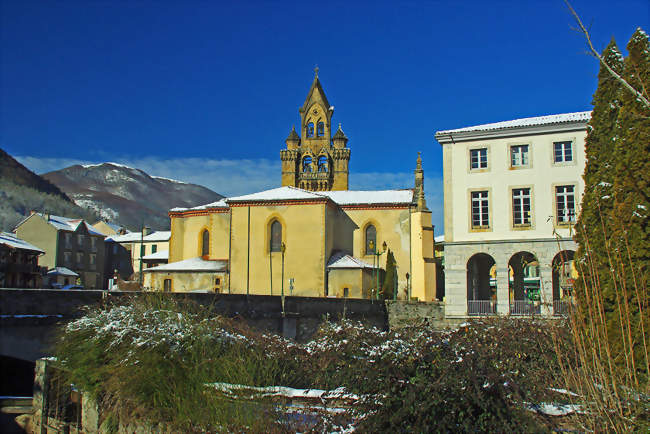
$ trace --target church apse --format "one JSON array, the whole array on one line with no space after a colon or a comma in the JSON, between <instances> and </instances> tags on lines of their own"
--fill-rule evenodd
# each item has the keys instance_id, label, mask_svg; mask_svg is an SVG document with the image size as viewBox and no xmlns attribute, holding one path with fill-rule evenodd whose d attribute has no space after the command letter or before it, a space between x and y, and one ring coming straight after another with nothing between
<instances>
[{"instance_id":1,"label":"church apse","mask_svg":"<svg viewBox=\"0 0 650 434\"><path fill-rule=\"evenodd\" d=\"M318 76L318 68L316 68L314 80L304 103L299 110L301 118L300 135L296 132L295 125L285 141L288 148L281 150L282 172L282 186L291 186L313 191L348 190L348 171L350 155L350 149L346 147L348 139L343 132L340 123L336 131L332 136L332 119L334 107L330 105L326 97Z\"/></svg>"}]
</instances>

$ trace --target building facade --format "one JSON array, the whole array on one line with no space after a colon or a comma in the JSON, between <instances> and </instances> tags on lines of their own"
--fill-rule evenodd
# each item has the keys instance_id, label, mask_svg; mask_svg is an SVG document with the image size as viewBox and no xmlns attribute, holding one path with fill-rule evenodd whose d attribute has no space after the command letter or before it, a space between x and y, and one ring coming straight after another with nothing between
<instances>
[{"instance_id":1,"label":"building facade","mask_svg":"<svg viewBox=\"0 0 650 434\"><path fill-rule=\"evenodd\" d=\"M40 264L50 270L60 267L67 268L79 275L80 285L87 289L104 289L104 235L96 230L89 224L81 219L75 219L34 212L15 227L15 232L18 237L42 249L45 253L40 259Z\"/></svg>"},{"instance_id":2,"label":"building facade","mask_svg":"<svg viewBox=\"0 0 650 434\"><path fill-rule=\"evenodd\" d=\"M585 165L585 138L590 111L522 119L437 132L435 136L443 149L444 187L444 221L445 227L444 248L446 316L498 315L561 314L566 307L565 301L571 296L571 284L576 272L572 260L577 246L571 237L584 187L582 176Z\"/></svg>"},{"instance_id":3,"label":"building facade","mask_svg":"<svg viewBox=\"0 0 650 434\"><path fill-rule=\"evenodd\" d=\"M0 232L0 288L39 288L42 284L42 270L38 263L39 256L45 253L43 250L17 237L13 233Z\"/></svg>"},{"instance_id":4,"label":"building facade","mask_svg":"<svg viewBox=\"0 0 650 434\"><path fill-rule=\"evenodd\" d=\"M163 291L191 291L200 290L230 293L327 297L378 297L389 248L397 261L398 290L401 299L410 296L429 301L435 299L435 268L431 214L425 204L422 163L418 155L415 173L415 186L404 190L348 191L348 164L350 154L345 136L340 128L334 135L330 135L333 109L328 102L317 75L300 110L302 139L294 130L287 140L287 149L282 150L282 187L242 196L228 198L214 203L192 208L178 208L170 210L171 228L169 264L145 269L145 288Z\"/></svg>"}]
</instances>

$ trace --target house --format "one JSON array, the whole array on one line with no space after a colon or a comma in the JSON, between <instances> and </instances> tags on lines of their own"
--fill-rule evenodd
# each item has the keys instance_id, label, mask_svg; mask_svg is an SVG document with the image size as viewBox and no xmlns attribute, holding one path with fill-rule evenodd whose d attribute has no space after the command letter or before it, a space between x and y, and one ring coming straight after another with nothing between
<instances>
[{"instance_id":1,"label":"house","mask_svg":"<svg viewBox=\"0 0 650 434\"><path fill-rule=\"evenodd\" d=\"M122 234L129 232L126 228L118 224L103 220L101 220L92 225L94 229L108 236Z\"/></svg>"},{"instance_id":2,"label":"house","mask_svg":"<svg viewBox=\"0 0 650 434\"><path fill-rule=\"evenodd\" d=\"M33 212L15 227L15 232L18 237L41 248L45 253L40 259L40 264L50 270L60 267L64 267L79 275L80 284L87 289L104 289L104 235L82 219L76 219L42 213Z\"/></svg>"},{"instance_id":3,"label":"house","mask_svg":"<svg viewBox=\"0 0 650 434\"><path fill-rule=\"evenodd\" d=\"M4 232L0 232L0 287L5 288L38 288L42 286L42 271L38 263L38 258L45 253L43 250L19 238L15 234Z\"/></svg>"},{"instance_id":4,"label":"house","mask_svg":"<svg viewBox=\"0 0 650 434\"><path fill-rule=\"evenodd\" d=\"M446 315L451 318L478 315L522 315L537 314L548 315L561 314L566 306L565 302L571 295L572 279L576 276L572 261L577 245L572 239L573 229L584 188L582 176L585 165L585 138L590 112L579 112L521 119L436 132L435 136L443 149L444 189L444 254Z\"/></svg>"},{"instance_id":5,"label":"house","mask_svg":"<svg viewBox=\"0 0 650 434\"><path fill-rule=\"evenodd\" d=\"M435 268L431 214L425 204L422 163L419 155L416 163L414 187L401 190L348 191L348 166L350 155L348 141L340 124L334 133L332 127L333 107L329 104L317 74L299 111L301 118L300 137L294 127L285 141L287 148L280 151L282 166L281 187L251 194L223 199L217 202L192 208L177 208L170 210L171 226L169 264L145 269L145 287L161 291L184 291L205 290L225 293L367 298L378 297L389 248L397 262L398 290L401 298L412 297L429 301L435 298Z\"/></svg>"},{"instance_id":6,"label":"house","mask_svg":"<svg viewBox=\"0 0 650 434\"><path fill-rule=\"evenodd\" d=\"M127 280L131 278L134 272L139 272L141 260L143 269L167 263L167 252L169 248L169 240L171 235L171 231L160 231L152 232L149 228L145 227L143 232L131 232L123 234L113 235L106 239L108 252L107 254L109 267L113 276L116 271L122 279Z\"/></svg>"}]
</instances>

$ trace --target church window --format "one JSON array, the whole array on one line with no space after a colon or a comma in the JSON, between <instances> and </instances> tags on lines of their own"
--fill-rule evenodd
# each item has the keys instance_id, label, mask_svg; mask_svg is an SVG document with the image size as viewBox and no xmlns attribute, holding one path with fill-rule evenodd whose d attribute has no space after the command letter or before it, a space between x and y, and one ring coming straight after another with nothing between
<instances>
[{"instance_id":1,"label":"church window","mask_svg":"<svg viewBox=\"0 0 650 434\"><path fill-rule=\"evenodd\" d=\"M313 137L314 135L314 124L313 122L309 122L307 126L307 137Z\"/></svg>"},{"instance_id":2,"label":"church window","mask_svg":"<svg viewBox=\"0 0 650 434\"><path fill-rule=\"evenodd\" d=\"M163 284L163 291L166 292L171 292L172 288L172 280L170 279L164 279Z\"/></svg>"},{"instance_id":3,"label":"church window","mask_svg":"<svg viewBox=\"0 0 650 434\"><path fill-rule=\"evenodd\" d=\"M376 252L376 229L374 225L367 225L365 232L365 251L366 255L375 254Z\"/></svg>"},{"instance_id":4,"label":"church window","mask_svg":"<svg viewBox=\"0 0 650 434\"><path fill-rule=\"evenodd\" d=\"M328 171L327 162L327 157L325 156L320 156L318 159L318 172L326 172Z\"/></svg>"},{"instance_id":5,"label":"church window","mask_svg":"<svg viewBox=\"0 0 650 434\"><path fill-rule=\"evenodd\" d=\"M280 252L282 243L282 227L281 223L276 219L271 225L270 248L270 252Z\"/></svg>"},{"instance_id":6,"label":"church window","mask_svg":"<svg viewBox=\"0 0 650 434\"><path fill-rule=\"evenodd\" d=\"M303 172L311 172L312 170L311 163L312 165L312 158L309 156L305 156L303 159Z\"/></svg>"},{"instance_id":7,"label":"church window","mask_svg":"<svg viewBox=\"0 0 650 434\"><path fill-rule=\"evenodd\" d=\"M202 232L202 256L208 256L209 254L209 232L207 229Z\"/></svg>"},{"instance_id":8,"label":"church window","mask_svg":"<svg viewBox=\"0 0 650 434\"><path fill-rule=\"evenodd\" d=\"M320 120L317 124L317 134L319 137L324 135L324 123L321 121Z\"/></svg>"}]
</instances>

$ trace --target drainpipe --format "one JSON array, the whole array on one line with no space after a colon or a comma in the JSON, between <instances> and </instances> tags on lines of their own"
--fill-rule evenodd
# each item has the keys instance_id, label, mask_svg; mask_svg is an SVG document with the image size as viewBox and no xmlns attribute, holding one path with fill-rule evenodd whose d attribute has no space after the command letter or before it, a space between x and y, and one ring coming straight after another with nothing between
<instances>
[{"instance_id":1,"label":"drainpipe","mask_svg":"<svg viewBox=\"0 0 650 434\"><path fill-rule=\"evenodd\" d=\"M231 291L231 266L232 260L231 255L232 233L232 208L230 208L229 225L229 242L228 263L228 292L230 295Z\"/></svg>"},{"instance_id":2,"label":"drainpipe","mask_svg":"<svg viewBox=\"0 0 650 434\"><path fill-rule=\"evenodd\" d=\"M247 245L247 289L246 287L247 292L246 292L248 297L249 294L250 274L250 204L248 207L248 224Z\"/></svg>"}]
</instances>

